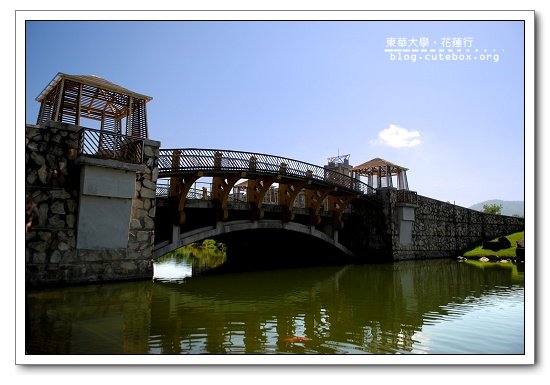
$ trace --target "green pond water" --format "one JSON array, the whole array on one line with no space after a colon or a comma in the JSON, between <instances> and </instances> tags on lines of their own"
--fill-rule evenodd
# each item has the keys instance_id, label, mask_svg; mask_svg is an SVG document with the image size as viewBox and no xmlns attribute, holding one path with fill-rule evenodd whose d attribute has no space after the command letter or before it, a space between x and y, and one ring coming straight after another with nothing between
<instances>
[{"instance_id":1,"label":"green pond water","mask_svg":"<svg viewBox=\"0 0 550 385\"><path fill-rule=\"evenodd\" d=\"M337 354L524 354L524 274L513 264L473 264L447 260L427 260L380 264L313 267L207 275L196 274L201 269L180 255L172 255L156 263L154 280L147 281L90 285L26 292L26 354Z\"/></svg>"}]
</instances>

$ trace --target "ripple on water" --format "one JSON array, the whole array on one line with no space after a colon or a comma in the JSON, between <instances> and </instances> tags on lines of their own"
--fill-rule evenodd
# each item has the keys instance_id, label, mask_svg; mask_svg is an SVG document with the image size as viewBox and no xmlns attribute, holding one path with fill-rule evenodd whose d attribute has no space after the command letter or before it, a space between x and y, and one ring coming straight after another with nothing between
<instances>
[{"instance_id":1,"label":"ripple on water","mask_svg":"<svg viewBox=\"0 0 550 385\"><path fill-rule=\"evenodd\" d=\"M523 288L513 288L508 291L509 295L504 295L500 292L481 297L476 303L460 304L449 304L443 307L447 314L435 313L426 314L426 320L420 332L415 335L414 353L461 354L524 354L523 293Z\"/></svg>"},{"instance_id":2,"label":"ripple on water","mask_svg":"<svg viewBox=\"0 0 550 385\"><path fill-rule=\"evenodd\" d=\"M450 261L400 263L397 270L390 264L359 266L314 268L185 277L185 266L172 264L165 273L157 269L155 281L98 285L31 292L27 293L29 340L26 347L31 354L144 354L426 354L521 354L524 349L524 292L521 285L515 285L509 269L484 270Z\"/></svg>"}]
</instances>

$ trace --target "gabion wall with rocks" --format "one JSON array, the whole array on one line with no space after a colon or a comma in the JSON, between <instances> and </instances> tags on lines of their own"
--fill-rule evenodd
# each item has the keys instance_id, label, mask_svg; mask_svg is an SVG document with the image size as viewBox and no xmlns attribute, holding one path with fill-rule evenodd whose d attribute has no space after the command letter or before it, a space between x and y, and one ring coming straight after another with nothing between
<instances>
[{"instance_id":1,"label":"gabion wall with rocks","mask_svg":"<svg viewBox=\"0 0 550 385\"><path fill-rule=\"evenodd\" d=\"M143 150L143 163L136 172L135 191L132 204L127 247L123 249L107 250L103 249L89 250L77 249L78 212L80 183L80 164L78 156L79 133L82 127L56 122L47 122L40 126L26 125L25 178L26 218L28 222L26 231L25 256L26 283L28 287L119 280L151 278L153 274L152 253L154 238L154 222L156 203L155 195L158 172L159 142L145 139Z\"/></svg>"},{"instance_id":2,"label":"gabion wall with rocks","mask_svg":"<svg viewBox=\"0 0 550 385\"><path fill-rule=\"evenodd\" d=\"M377 261L387 261L392 259L392 251L390 247L392 236L388 229L391 224L386 221L385 217L386 205L376 204L368 200L357 200L352 203L352 209L350 213L344 214L343 220L344 224L343 228L339 232L339 242L352 251L358 261L372 262ZM380 199L378 193L376 199Z\"/></svg>"},{"instance_id":3,"label":"gabion wall with rocks","mask_svg":"<svg viewBox=\"0 0 550 385\"><path fill-rule=\"evenodd\" d=\"M395 190L388 195L388 205L391 221L388 227L392 235L393 259L398 260L402 259L441 258L457 257L469 248L486 240L524 230L525 223L524 218L499 215L492 215L418 195L418 204L415 208L415 219L412 225L412 240L410 244L404 245L400 243L397 209L398 205L395 198Z\"/></svg>"}]
</instances>

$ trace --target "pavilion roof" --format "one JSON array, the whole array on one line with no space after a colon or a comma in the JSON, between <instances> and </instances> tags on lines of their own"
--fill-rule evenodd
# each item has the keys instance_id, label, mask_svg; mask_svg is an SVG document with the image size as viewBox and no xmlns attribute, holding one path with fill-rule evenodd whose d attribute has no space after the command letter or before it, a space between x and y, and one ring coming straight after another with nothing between
<instances>
[{"instance_id":1,"label":"pavilion roof","mask_svg":"<svg viewBox=\"0 0 550 385\"><path fill-rule=\"evenodd\" d=\"M390 171L393 175L399 171L407 171L408 169L395 164L385 160L381 158L375 158L362 164L352 168L351 171L356 171L363 175L376 174L378 173L380 167L382 167L382 173L385 174L387 170L387 166L390 166Z\"/></svg>"},{"instance_id":2,"label":"pavilion roof","mask_svg":"<svg viewBox=\"0 0 550 385\"><path fill-rule=\"evenodd\" d=\"M63 79L73 80L73 81L95 87L101 89L112 91L117 93L131 96L136 98L143 99L147 102L153 99L152 97L140 94L127 89L95 75L71 75L59 72L36 98L36 101L41 102L58 83Z\"/></svg>"},{"instance_id":3,"label":"pavilion roof","mask_svg":"<svg viewBox=\"0 0 550 385\"><path fill-rule=\"evenodd\" d=\"M59 72L35 99L41 103L37 124L50 120L71 124L82 125L82 119L89 119L101 122L101 130L110 131L121 134L123 121L126 117L126 135L144 138L148 137L146 110L145 104L153 98L129 90L99 77L91 75L70 75Z\"/></svg>"}]
</instances>

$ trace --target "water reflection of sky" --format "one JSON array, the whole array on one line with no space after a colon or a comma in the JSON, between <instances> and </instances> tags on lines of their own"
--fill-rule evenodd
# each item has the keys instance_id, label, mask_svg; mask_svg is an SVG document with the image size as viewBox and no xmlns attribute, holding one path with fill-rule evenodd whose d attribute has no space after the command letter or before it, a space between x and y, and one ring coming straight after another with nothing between
<instances>
[{"instance_id":1,"label":"water reflection of sky","mask_svg":"<svg viewBox=\"0 0 550 385\"><path fill-rule=\"evenodd\" d=\"M337 314L345 311L337 307L330 312L321 305L314 313L312 323L306 327L306 313L302 312L304 290L320 299L327 290L322 280L315 279L312 286L306 285L290 293L286 291L275 295L269 288L274 289L271 274L261 273L261 284L247 281L248 275L241 275L237 286L223 277L216 277L223 291L202 286L178 294L185 296L192 293L194 310L200 312L213 313L207 309L214 305L220 319L233 318L236 308L245 309L241 320L231 319L224 326L218 348L225 353L259 352L264 353L307 353L313 347L312 353L397 353L434 354L493 353L521 354L524 348L523 320L523 288L511 285L507 271L496 267L483 269L446 262L434 270L437 263L432 261L424 267L431 274L437 273L437 279L418 279L419 272L423 271L420 263L399 265L399 273L379 267L380 271L370 273L375 267L359 269L360 281L349 275L340 283L355 282L351 288L339 287L336 298L346 298L346 309L356 316L353 322L340 319ZM255 331L262 336L245 337L246 323L242 322L252 307L259 314L270 311L263 308L270 305L279 310L280 295L285 297L286 309L301 310L282 321L288 326L285 331L277 330L277 316L258 319ZM155 264L154 279L165 282L177 282L192 276L192 259L180 258L165 258ZM180 341L182 351L192 354L208 352L210 347L203 345L207 335L191 331L187 338ZM389 318L371 319L377 308L385 315L383 303L394 303L396 295L399 299L400 311L386 314ZM333 336L342 325L331 328L333 319L349 326L363 318L362 336L353 328ZM392 284L376 294L383 299L375 300L376 287L367 284L380 276ZM243 293L257 293L260 287L266 290L260 302L255 296L243 298ZM297 342L290 344L284 340L307 335L308 343ZM450 266L455 274L440 276ZM486 282L491 282L494 286L487 291ZM189 303L185 302L185 313L189 312ZM259 338L252 346L250 339ZM293 287L291 279L285 287ZM161 344L161 340L153 341L153 345ZM207 298L205 305L198 300ZM359 290L362 294L357 297L354 293ZM330 275L328 281L333 282L334 276ZM455 276L462 278L454 283ZM341 278L340 270L336 276ZM300 284L304 277L300 275ZM251 350L246 350L247 343Z\"/></svg>"},{"instance_id":2,"label":"water reflection of sky","mask_svg":"<svg viewBox=\"0 0 550 385\"><path fill-rule=\"evenodd\" d=\"M495 293L484 296L478 300L476 304L467 303L446 305L445 307L449 312L444 318L440 315L432 319L428 316L421 330L414 335L414 343L412 353L417 354L462 354L466 351L470 354L524 354L524 329L516 326L524 324L523 288L515 287L509 290L509 294Z\"/></svg>"},{"instance_id":3,"label":"water reflection of sky","mask_svg":"<svg viewBox=\"0 0 550 385\"><path fill-rule=\"evenodd\" d=\"M153 279L163 281L173 281L182 280L187 277L192 277L192 265L191 261L182 260L178 261L175 259L169 259L159 263L154 263L154 274Z\"/></svg>"},{"instance_id":4,"label":"water reflection of sky","mask_svg":"<svg viewBox=\"0 0 550 385\"><path fill-rule=\"evenodd\" d=\"M344 354L522 354L524 349L524 292L522 283L517 284L514 271L500 266L481 268L451 261L415 261L408 263L279 270L191 277L193 258L167 259L155 264L154 276L157 283L138 282L69 288L29 293L30 325L35 336L28 346L35 353L67 352L71 354L124 353L137 354Z\"/></svg>"}]
</instances>

